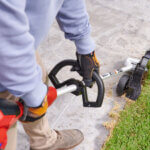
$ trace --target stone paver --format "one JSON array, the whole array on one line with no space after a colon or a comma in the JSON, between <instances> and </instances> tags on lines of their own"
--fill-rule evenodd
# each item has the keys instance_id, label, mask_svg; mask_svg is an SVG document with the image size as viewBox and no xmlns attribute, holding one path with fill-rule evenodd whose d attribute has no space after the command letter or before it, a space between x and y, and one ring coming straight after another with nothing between
<instances>
[{"instance_id":1,"label":"stone paver","mask_svg":"<svg viewBox=\"0 0 150 150\"><path fill-rule=\"evenodd\" d=\"M97 56L101 63L101 74L111 71L116 68L122 66L122 62L128 57L135 57L140 58L144 53L150 46L150 1L148 0L91 0L87 0L87 9L89 13L92 27L92 35L95 41L97 46L96 51ZM125 102L122 98L116 97L114 92L110 94L113 90L119 78L120 77L115 77L105 81L106 92L104 102L102 108L82 108L82 100L80 96L76 97L70 94L63 95L63 96L58 98L55 102L49 109L47 113L51 127L56 129L60 129L77 128L83 131L85 138L84 142L73 150L99 150L106 139L109 133L107 129L103 127L103 122L110 120L108 114L113 107L115 102L120 103L122 109ZM57 24L55 22L47 37L41 46L39 50L42 56L43 61L48 71L52 69L56 64L62 60L71 58L75 59L75 48L74 44L64 39L63 34L58 28ZM18 150L25 150L29 147L28 143L28 139L25 134L21 125L19 124L18 128L19 132L18 137ZM63 73L59 74L60 79L66 79L75 75L68 74L65 72L61 72ZM94 89L89 92L92 97L96 95L96 90Z\"/></svg>"}]
</instances>

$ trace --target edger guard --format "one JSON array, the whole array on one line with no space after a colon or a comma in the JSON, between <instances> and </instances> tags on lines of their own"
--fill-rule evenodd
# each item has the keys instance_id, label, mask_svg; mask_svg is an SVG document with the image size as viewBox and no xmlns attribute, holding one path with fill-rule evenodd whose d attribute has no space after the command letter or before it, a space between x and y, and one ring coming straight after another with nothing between
<instances>
[{"instance_id":1,"label":"edger guard","mask_svg":"<svg viewBox=\"0 0 150 150\"><path fill-rule=\"evenodd\" d=\"M83 104L84 107L100 107L102 105L104 96L104 85L102 80L100 76L95 72L93 72L93 77L92 75L93 83L94 81L96 85L97 83L98 91L98 95L96 101L93 102L89 101L87 93L87 88L82 81L77 80L73 78L71 79L69 79L61 83L59 81L57 77L56 76L59 71L63 68L67 66L71 66L72 67L71 71L75 71L78 72L79 75L81 75L81 71L79 66L76 60L66 60L62 61L55 66L49 74L49 77L51 81L55 87L57 89L58 89L66 85L69 89L69 85L75 85L76 88L73 88L71 91L73 94L78 95L82 94Z\"/></svg>"},{"instance_id":2,"label":"edger guard","mask_svg":"<svg viewBox=\"0 0 150 150\"><path fill-rule=\"evenodd\" d=\"M144 75L147 70L147 65L150 59L150 51L147 51L144 56L143 56L141 60L137 61L135 61L132 59L128 65L130 67L131 65L131 69L127 71L123 71L126 72L126 75L124 75L121 77L117 86L117 92L118 96L120 96L124 94L126 94L126 98L127 97L132 100L137 100L137 99L141 93L141 83Z\"/></svg>"}]
</instances>

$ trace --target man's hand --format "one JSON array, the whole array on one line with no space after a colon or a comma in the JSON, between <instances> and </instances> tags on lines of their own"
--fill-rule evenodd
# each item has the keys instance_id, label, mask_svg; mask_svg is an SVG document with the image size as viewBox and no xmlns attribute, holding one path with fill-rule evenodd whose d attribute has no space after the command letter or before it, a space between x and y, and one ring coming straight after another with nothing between
<instances>
[{"instance_id":1,"label":"man's hand","mask_svg":"<svg viewBox=\"0 0 150 150\"><path fill-rule=\"evenodd\" d=\"M92 53L84 55L80 54L77 53L77 60L81 69L81 75L83 76L83 80L86 86L91 87L93 83L92 84L92 79L93 71L97 71L95 72L99 73L99 69L100 65L97 59L94 50Z\"/></svg>"},{"instance_id":2,"label":"man's hand","mask_svg":"<svg viewBox=\"0 0 150 150\"><path fill-rule=\"evenodd\" d=\"M37 120L43 117L47 111L48 107L53 103L57 96L57 92L55 88L53 87L49 87L48 90L47 94L44 99L42 103L39 107L36 107L32 108L34 107L29 107L25 106L23 107L27 107L25 117L23 117L24 119L21 118L20 120L26 122L32 122Z\"/></svg>"}]
</instances>

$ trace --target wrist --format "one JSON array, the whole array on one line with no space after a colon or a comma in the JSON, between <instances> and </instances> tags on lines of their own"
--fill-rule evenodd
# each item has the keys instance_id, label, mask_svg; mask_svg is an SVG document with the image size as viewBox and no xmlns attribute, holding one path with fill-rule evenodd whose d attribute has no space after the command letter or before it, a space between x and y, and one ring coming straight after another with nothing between
<instances>
[{"instance_id":1,"label":"wrist","mask_svg":"<svg viewBox=\"0 0 150 150\"><path fill-rule=\"evenodd\" d=\"M77 53L80 54L85 55L93 52L95 48L95 44L93 40L90 36L87 36L78 40L75 40L75 44L77 49Z\"/></svg>"},{"instance_id":2,"label":"wrist","mask_svg":"<svg viewBox=\"0 0 150 150\"><path fill-rule=\"evenodd\" d=\"M41 81L37 83L35 88L31 91L22 96L21 99L23 99L23 100L28 107L37 107L41 105L47 93L47 86Z\"/></svg>"}]
</instances>

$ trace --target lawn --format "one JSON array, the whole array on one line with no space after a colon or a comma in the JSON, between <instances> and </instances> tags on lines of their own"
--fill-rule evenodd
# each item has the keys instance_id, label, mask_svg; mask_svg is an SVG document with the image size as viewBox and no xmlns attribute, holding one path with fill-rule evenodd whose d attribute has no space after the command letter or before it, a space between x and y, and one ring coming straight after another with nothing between
<instances>
[{"instance_id":1,"label":"lawn","mask_svg":"<svg viewBox=\"0 0 150 150\"><path fill-rule=\"evenodd\" d=\"M142 87L142 92L140 96L137 101L133 103L127 102L125 108L120 114L119 120L116 126L113 131L111 136L108 142L107 141L104 147L104 150L150 150L150 65L148 65L148 67L149 69L147 78L146 78Z\"/></svg>"}]
</instances>

